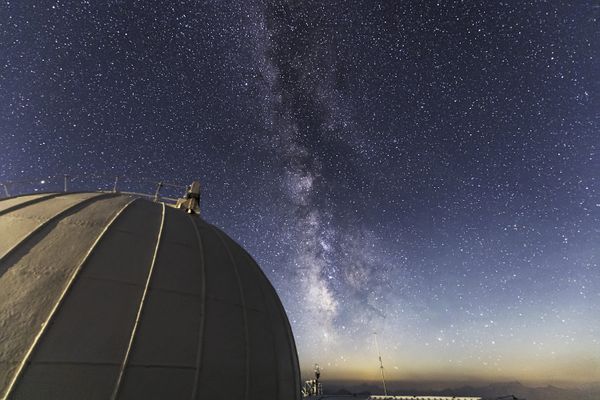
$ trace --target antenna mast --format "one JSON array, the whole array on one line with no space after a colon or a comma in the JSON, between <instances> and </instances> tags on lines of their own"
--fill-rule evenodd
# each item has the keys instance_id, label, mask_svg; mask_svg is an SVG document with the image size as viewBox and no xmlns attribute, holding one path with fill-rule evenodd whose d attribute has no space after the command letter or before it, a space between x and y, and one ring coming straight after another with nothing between
<instances>
[{"instance_id":1,"label":"antenna mast","mask_svg":"<svg viewBox=\"0 0 600 400\"><path fill-rule=\"evenodd\" d=\"M377 338L377 332L374 332L376 348L377 349L378 357L380 365L380 369L383 387L384 392L384 396L387 396L387 390L385 380L384 372L384 368L381 354Z\"/></svg>"}]
</instances>

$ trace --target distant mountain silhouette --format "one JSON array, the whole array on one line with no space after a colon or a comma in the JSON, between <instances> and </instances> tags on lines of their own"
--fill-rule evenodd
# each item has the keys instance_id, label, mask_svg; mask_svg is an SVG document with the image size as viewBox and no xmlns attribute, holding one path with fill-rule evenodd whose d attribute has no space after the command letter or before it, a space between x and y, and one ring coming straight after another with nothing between
<instances>
[{"instance_id":1,"label":"distant mountain silhouette","mask_svg":"<svg viewBox=\"0 0 600 400\"><path fill-rule=\"evenodd\" d=\"M499 383L493 383L486 386L465 386L457 388L440 390L408 389L388 390L388 394L397 395L407 394L411 395L456 396L480 396L484 399L488 400L493 400L500 396L513 395L521 399L532 400L600 400L600 384L592 384L588 385L583 389L565 389L549 385L544 387L530 387L523 385L519 382L503 382ZM382 393L382 388L377 385L364 383L363 384L353 385L342 388L339 387L331 388L331 391L325 390L326 394L378 394ZM325 387L327 390L327 385L325 382Z\"/></svg>"},{"instance_id":2,"label":"distant mountain silhouette","mask_svg":"<svg viewBox=\"0 0 600 400\"><path fill-rule=\"evenodd\" d=\"M578 389L564 389L552 386L541 387L533 388L525 386L518 382L509 382L505 383L494 383L487 386L474 388L468 386L455 389L447 389L434 394L449 396L456 396L460 395L467 396L480 396L486 399L494 399L500 396L511 395L528 400L596 400L600 398L600 392L592 393L587 393Z\"/></svg>"}]
</instances>

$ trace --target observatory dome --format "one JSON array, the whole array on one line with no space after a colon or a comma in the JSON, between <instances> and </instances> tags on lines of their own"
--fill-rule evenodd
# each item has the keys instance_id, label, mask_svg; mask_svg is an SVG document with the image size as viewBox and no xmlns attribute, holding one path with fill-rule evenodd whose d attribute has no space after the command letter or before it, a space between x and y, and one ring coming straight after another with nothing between
<instances>
[{"instance_id":1,"label":"observatory dome","mask_svg":"<svg viewBox=\"0 0 600 400\"><path fill-rule=\"evenodd\" d=\"M296 400L300 394L299 371L296 349L288 320L277 294L262 271L248 254L224 233L195 215L133 195L92 192L37 194L6 198L0 201L0 399L151 399Z\"/></svg>"}]
</instances>

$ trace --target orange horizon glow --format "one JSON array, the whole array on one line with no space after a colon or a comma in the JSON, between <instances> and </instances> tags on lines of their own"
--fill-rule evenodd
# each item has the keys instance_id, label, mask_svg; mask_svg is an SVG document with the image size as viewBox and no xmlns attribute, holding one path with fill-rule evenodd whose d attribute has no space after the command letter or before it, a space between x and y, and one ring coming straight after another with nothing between
<instances>
[{"instance_id":1,"label":"orange horizon glow","mask_svg":"<svg viewBox=\"0 0 600 400\"><path fill-rule=\"evenodd\" d=\"M545 386L550 385L562 387L573 387L600 382L600 358L575 353L571 355L553 359L547 358L541 358L533 360L527 360L525 355L520 357L515 355L508 361L491 366L463 365L459 367L450 365L442 362L434 363L429 360L403 360L397 363L392 359L384 360L384 369L386 381L397 384L408 383L429 383L441 389L467 383L484 385L496 382L513 382L517 381L527 386ZM358 358L352 362L343 365L325 362L319 363L324 381L342 381L381 384L381 378L379 366L376 358L361 362ZM301 364L302 377L308 379L312 378L313 372L313 365Z\"/></svg>"}]
</instances>

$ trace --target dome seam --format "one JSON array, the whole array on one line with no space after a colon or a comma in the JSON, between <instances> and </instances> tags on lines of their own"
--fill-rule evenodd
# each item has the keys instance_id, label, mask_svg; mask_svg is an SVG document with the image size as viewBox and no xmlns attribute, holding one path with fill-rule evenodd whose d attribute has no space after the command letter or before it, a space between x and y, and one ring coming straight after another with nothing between
<instances>
[{"instance_id":1,"label":"dome seam","mask_svg":"<svg viewBox=\"0 0 600 400\"><path fill-rule=\"evenodd\" d=\"M202 360L204 344L204 334L206 314L206 301L207 297L206 288L206 275L204 255L204 249L201 236L198 228L193 216L192 215L188 215L190 221L194 229L199 248L201 272L201 307L200 314L201 312L200 325L198 331L198 344L196 358L196 372L194 376L194 381L192 389L191 398L193 400L196 398L198 390L200 377L200 373L202 366Z\"/></svg>"},{"instance_id":2,"label":"dome seam","mask_svg":"<svg viewBox=\"0 0 600 400\"><path fill-rule=\"evenodd\" d=\"M237 264L229 247L222 236L220 231L212 225L209 225L219 238L229 257L235 274L240 294L240 298L242 310L244 329L245 362L245 382L244 399L249 400L250 375L250 352L249 343L248 320L244 289L243 288Z\"/></svg>"},{"instance_id":3,"label":"dome seam","mask_svg":"<svg viewBox=\"0 0 600 400\"><path fill-rule=\"evenodd\" d=\"M42 222L24 236L12 247L0 256L0 264L4 263L7 258L19 248L26 243L38 233L51 224L62 220L68 213L81 207L86 207L88 203L92 203L100 199L110 197L114 197L114 194L100 194L80 201L63 209ZM1 271L0 275L2 275Z\"/></svg>"},{"instance_id":4,"label":"dome seam","mask_svg":"<svg viewBox=\"0 0 600 400\"><path fill-rule=\"evenodd\" d=\"M123 359L111 398L112 400L116 400L118 397L126 370L137 332L142 316L143 310L155 267L161 241L164 229L166 207L164 203L162 203L161 223L159 229L153 256L151 264L149 268L148 274L143 292L139 302L138 310L131 333L127 349Z\"/></svg>"}]
</instances>

